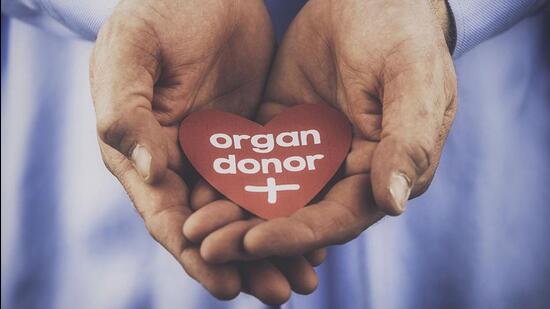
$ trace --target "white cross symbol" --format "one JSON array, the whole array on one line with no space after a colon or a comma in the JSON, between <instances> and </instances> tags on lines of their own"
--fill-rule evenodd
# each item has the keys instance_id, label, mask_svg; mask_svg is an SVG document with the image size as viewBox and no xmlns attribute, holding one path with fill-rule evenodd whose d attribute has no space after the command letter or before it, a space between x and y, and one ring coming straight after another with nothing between
<instances>
[{"instance_id":1,"label":"white cross symbol","mask_svg":"<svg viewBox=\"0 0 550 309\"><path fill-rule=\"evenodd\" d=\"M267 186L254 186L248 185L244 187L245 191L252 192L268 192L268 204L275 204L277 201L277 191L299 190L301 185L294 184L277 185L274 177L267 177Z\"/></svg>"}]
</instances>

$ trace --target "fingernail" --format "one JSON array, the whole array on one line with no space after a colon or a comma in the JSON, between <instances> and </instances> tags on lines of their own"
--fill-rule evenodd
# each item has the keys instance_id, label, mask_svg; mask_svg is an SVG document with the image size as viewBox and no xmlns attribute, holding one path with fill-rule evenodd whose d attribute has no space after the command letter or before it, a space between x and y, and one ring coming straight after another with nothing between
<instances>
[{"instance_id":1,"label":"fingernail","mask_svg":"<svg viewBox=\"0 0 550 309\"><path fill-rule=\"evenodd\" d=\"M133 150L131 155L131 159L136 169L141 176L145 179L149 178L150 173L150 169L152 156L147 150L146 148L138 144Z\"/></svg>"},{"instance_id":2,"label":"fingernail","mask_svg":"<svg viewBox=\"0 0 550 309\"><path fill-rule=\"evenodd\" d=\"M408 179L404 174L400 173L394 173L391 177L390 182L390 186L389 190L392 197L395 203L399 208L401 212L405 210L406 203L410 195L411 190L410 183Z\"/></svg>"}]
</instances>

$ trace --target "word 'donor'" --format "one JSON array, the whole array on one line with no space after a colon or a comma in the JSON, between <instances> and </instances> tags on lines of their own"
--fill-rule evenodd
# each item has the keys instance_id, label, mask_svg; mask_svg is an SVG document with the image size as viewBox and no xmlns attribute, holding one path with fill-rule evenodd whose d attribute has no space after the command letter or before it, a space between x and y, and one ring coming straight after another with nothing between
<instances>
[{"instance_id":1,"label":"word 'donor'","mask_svg":"<svg viewBox=\"0 0 550 309\"><path fill-rule=\"evenodd\" d=\"M277 158L267 158L259 160L249 158L245 158L237 161L235 155L230 155L226 158L217 158L213 163L213 169L220 174L237 174L237 170L242 173L247 174L255 174L260 172L264 174L273 173L282 173L283 169L290 172L298 172L306 169L311 171L316 169L315 165L315 161L325 158L323 154L316 154L314 155L308 155L304 157L298 156L292 156L285 159L281 162L281 160Z\"/></svg>"}]
</instances>

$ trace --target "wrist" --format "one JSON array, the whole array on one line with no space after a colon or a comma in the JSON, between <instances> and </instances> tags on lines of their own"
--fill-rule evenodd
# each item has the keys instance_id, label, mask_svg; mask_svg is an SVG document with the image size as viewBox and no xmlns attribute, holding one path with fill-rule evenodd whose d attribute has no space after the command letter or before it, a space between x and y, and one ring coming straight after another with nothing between
<instances>
[{"instance_id":1,"label":"wrist","mask_svg":"<svg viewBox=\"0 0 550 309\"><path fill-rule=\"evenodd\" d=\"M447 0L429 0L429 3L434 14L436 18L438 24L441 28L445 38L448 47L450 52L454 51L454 47L456 42L456 31L453 17Z\"/></svg>"}]
</instances>

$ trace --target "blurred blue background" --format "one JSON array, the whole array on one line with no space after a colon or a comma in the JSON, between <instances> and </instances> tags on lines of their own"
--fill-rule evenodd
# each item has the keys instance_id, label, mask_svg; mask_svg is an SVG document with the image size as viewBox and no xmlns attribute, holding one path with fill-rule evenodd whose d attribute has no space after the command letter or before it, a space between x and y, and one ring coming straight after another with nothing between
<instances>
[{"instance_id":1,"label":"blurred blue background","mask_svg":"<svg viewBox=\"0 0 550 309\"><path fill-rule=\"evenodd\" d=\"M459 85L459 109L434 182L426 194L413 201L404 216L384 219L348 244L331 248L328 259L319 269L321 285L314 294L307 296L294 295L287 308L550 308L550 21L547 14L525 20L507 32L481 44L456 62ZM62 26L50 26L41 21L32 24L2 15L1 192L2 308L260 308L265 306L245 294L230 302L220 302L212 298L187 276L173 258L151 239L121 187L102 164L96 140L94 116L88 81L88 60L93 44L82 40ZM301 3L279 7L268 0L279 37Z\"/></svg>"}]
</instances>

